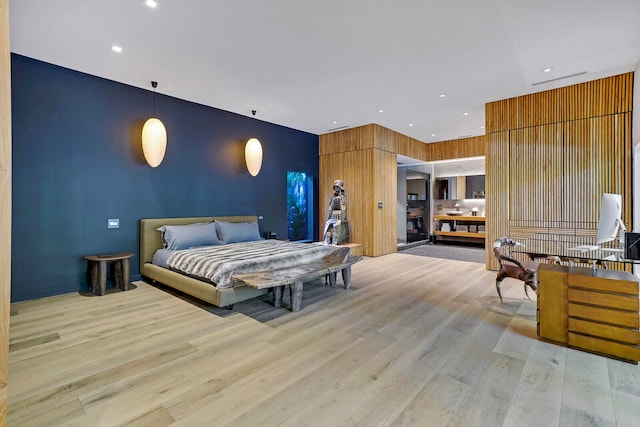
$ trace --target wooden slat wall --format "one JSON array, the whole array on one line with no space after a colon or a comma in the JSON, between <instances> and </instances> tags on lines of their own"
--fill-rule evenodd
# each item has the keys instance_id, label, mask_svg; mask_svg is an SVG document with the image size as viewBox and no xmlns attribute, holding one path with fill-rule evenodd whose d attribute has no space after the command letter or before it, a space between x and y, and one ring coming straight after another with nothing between
<instances>
[{"instance_id":1,"label":"wooden slat wall","mask_svg":"<svg viewBox=\"0 0 640 427\"><path fill-rule=\"evenodd\" d=\"M514 130L510 132L510 201L512 205L510 212L510 220L521 225L535 226L537 222L546 223L561 216L561 200L556 197L562 194L562 142L561 125L542 125L540 126ZM541 203L531 203L537 200Z\"/></svg>"},{"instance_id":2,"label":"wooden slat wall","mask_svg":"<svg viewBox=\"0 0 640 427\"><path fill-rule=\"evenodd\" d=\"M473 137L431 143L425 145L427 152L426 161L433 161L455 159L474 157L485 156L486 144L486 136L479 136Z\"/></svg>"},{"instance_id":3,"label":"wooden slat wall","mask_svg":"<svg viewBox=\"0 0 640 427\"><path fill-rule=\"evenodd\" d=\"M11 106L9 28L9 0L0 0L0 255L0 307L0 426L4 426L6 422L7 401L9 329L10 305L11 257L11 177L12 173L11 150Z\"/></svg>"},{"instance_id":4,"label":"wooden slat wall","mask_svg":"<svg viewBox=\"0 0 640 427\"><path fill-rule=\"evenodd\" d=\"M374 124L348 129L326 134L320 136L319 156L331 154L348 152L370 148L374 148L374 137L375 125Z\"/></svg>"},{"instance_id":5,"label":"wooden slat wall","mask_svg":"<svg viewBox=\"0 0 640 427\"><path fill-rule=\"evenodd\" d=\"M623 219L628 229L632 229L631 111L632 105L633 72L586 83L486 104L486 127L488 131L486 175L487 189L487 242L503 236L529 237L537 233L562 234L575 234L593 237L596 232L602 192L623 194ZM497 268L497 263L487 254L487 268ZM506 186L508 197L505 201L502 186Z\"/></svg>"},{"instance_id":6,"label":"wooden slat wall","mask_svg":"<svg viewBox=\"0 0 640 427\"><path fill-rule=\"evenodd\" d=\"M376 148L417 159L423 161L431 161L446 160L484 156L486 147L486 136L481 136L435 142L426 144L423 142L378 125L374 125L375 140Z\"/></svg>"},{"instance_id":7,"label":"wooden slat wall","mask_svg":"<svg viewBox=\"0 0 640 427\"><path fill-rule=\"evenodd\" d=\"M410 138L406 136L398 133L389 129L376 124L373 125L374 133L374 144L375 148L395 154L397 151L397 145L402 142Z\"/></svg>"},{"instance_id":8,"label":"wooden slat wall","mask_svg":"<svg viewBox=\"0 0 640 427\"><path fill-rule=\"evenodd\" d=\"M426 161L429 155L428 150L428 145L420 141L401 134L393 132L397 135L396 140L396 150L397 154L399 154L416 159L423 161Z\"/></svg>"},{"instance_id":9,"label":"wooden slat wall","mask_svg":"<svg viewBox=\"0 0 640 427\"><path fill-rule=\"evenodd\" d=\"M488 133L554 123L604 116L632 111L633 72L623 74L570 86L499 101L491 102L485 105L486 132Z\"/></svg>"},{"instance_id":10,"label":"wooden slat wall","mask_svg":"<svg viewBox=\"0 0 640 427\"><path fill-rule=\"evenodd\" d=\"M505 219L510 217L510 205L509 201L510 183L509 177L510 166L509 131L492 133L487 136L487 147L485 161L485 182L486 198L485 202L486 210L486 238L485 247L490 250L485 251L487 268L497 270L499 266L491 249L493 240L502 236L509 236L509 230L508 223ZM489 171L497 171L497 173L489 173Z\"/></svg>"}]
</instances>

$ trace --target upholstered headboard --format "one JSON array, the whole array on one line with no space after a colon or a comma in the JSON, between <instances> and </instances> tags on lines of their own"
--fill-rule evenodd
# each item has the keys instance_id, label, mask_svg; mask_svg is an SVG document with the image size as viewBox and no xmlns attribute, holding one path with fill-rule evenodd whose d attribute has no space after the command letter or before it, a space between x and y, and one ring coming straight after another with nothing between
<instances>
[{"instance_id":1,"label":"upholstered headboard","mask_svg":"<svg viewBox=\"0 0 640 427\"><path fill-rule=\"evenodd\" d=\"M164 225L183 225L201 222L210 222L216 220L230 222L257 222L257 216L248 215L246 216L194 217L174 218L153 218L140 220L140 268L142 272L144 264L151 262L154 254L157 250L162 248L161 234L157 229Z\"/></svg>"}]
</instances>

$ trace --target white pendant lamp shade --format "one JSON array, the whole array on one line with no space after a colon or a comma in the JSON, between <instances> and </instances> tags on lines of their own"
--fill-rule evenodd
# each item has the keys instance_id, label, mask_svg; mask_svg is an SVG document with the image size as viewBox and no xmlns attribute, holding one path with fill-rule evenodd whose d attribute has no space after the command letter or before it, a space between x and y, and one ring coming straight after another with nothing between
<instances>
[{"instance_id":1,"label":"white pendant lamp shade","mask_svg":"<svg viewBox=\"0 0 640 427\"><path fill-rule=\"evenodd\" d=\"M167 140L167 135L166 130L162 122L156 118L150 118L144 124L142 132L142 147L144 156L148 164L152 167L157 167L162 161L165 155Z\"/></svg>"},{"instance_id":2,"label":"white pendant lamp shade","mask_svg":"<svg viewBox=\"0 0 640 427\"><path fill-rule=\"evenodd\" d=\"M247 142L245 148L245 157L247 168L249 172L253 177L257 176L261 168L262 160L263 156L262 147L260 141L256 138L250 138Z\"/></svg>"}]
</instances>

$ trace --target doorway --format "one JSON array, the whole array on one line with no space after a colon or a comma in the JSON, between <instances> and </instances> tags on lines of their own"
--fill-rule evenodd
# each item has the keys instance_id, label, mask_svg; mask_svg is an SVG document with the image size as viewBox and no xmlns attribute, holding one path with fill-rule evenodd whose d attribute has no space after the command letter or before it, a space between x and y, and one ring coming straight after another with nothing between
<instances>
[{"instance_id":1,"label":"doorway","mask_svg":"<svg viewBox=\"0 0 640 427\"><path fill-rule=\"evenodd\" d=\"M436 230L440 234L441 219L435 219L455 210L457 214L478 215L484 214L485 208L484 191L485 157L479 157L427 162L399 155L397 163L398 179L398 249L425 243L439 243L460 244L484 242L483 238L470 234L480 232L478 227L469 227L469 238L455 236L455 238L448 237L436 242ZM422 183L416 184L420 179L424 180L426 188L422 190ZM414 217L421 216L421 224ZM460 227L461 232L466 227ZM481 231L484 232L484 224Z\"/></svg>"}]
</instances>

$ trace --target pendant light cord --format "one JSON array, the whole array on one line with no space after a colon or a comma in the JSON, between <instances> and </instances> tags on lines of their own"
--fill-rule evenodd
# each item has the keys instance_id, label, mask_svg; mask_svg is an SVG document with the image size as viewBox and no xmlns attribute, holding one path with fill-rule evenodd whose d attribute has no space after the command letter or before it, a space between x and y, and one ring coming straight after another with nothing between
<instances>
[{"instance_id":1,"label":"pendant light cord","mask_svg":"<svg viewBox=\"0 0 640 427\"><path fill-rule=\"evenodd\" d=\"M156 81L152 81L151 84L154 90L153 101L153 112L154 118L156 115L156 89L158 84Z\"/></svg>"},{"instance_id":2,"label":"pendant light cord","mask_svg":"<svg viewBox=\"0 0 640 427\"><path fill-rule=\"evenodd\" d=\"M252 114L254 119L252 122L252 131L253 137L256 137L255 126L255 118L257 111L258 110L252 110Z\"/></svg>"}]
</instances>

